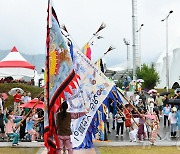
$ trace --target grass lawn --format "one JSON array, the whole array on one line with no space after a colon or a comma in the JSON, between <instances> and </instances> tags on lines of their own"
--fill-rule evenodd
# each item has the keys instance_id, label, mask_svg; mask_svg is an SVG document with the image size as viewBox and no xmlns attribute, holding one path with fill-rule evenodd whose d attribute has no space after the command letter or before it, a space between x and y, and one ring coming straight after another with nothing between
<instances>
[{"instance_id":1,"label":"grass lawn","mask_svg":"<svg viewBox=\"0 0 180 154\"><path fill-rule=\"evenodd\" d=\"M41 148L0 148L0 154L36 154L39 150Z\"/></svg>"},{"instance_id":2,"label":"grass lawn","mask_svg":"<svg viewBox=\"0 0 180 154\"><path fill-rule=\"evenodd\" d=\"M98 147L98 149L100 153L101 154L176 154L180 153L180 147L173 146L171 147L161 147L153 146L139 147L141 146L137 147L133 147L129 146L131 147Z\"/></svg>"}]
</instances>

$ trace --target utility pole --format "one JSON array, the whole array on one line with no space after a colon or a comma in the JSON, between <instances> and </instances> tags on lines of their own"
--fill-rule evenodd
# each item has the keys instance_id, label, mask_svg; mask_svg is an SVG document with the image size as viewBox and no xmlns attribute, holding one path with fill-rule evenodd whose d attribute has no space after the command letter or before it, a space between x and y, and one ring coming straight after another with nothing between
<instances>
[{"instance_id":1,"label":"utility pole","mask_svg":"<svg viewBox=\"0 0 180 154\"><path fill-rule=\"evenodd\" d=\"M138 48L139 46L139 52L138 50L139 54L139 61L138 65L140 68L141 70L141 30L144 25L145 24L141 24L140 28L136 31L139 35L139 44Z\"/></svg>"},{"instance_id":2,"label":"utility pole","mask_svg":"<svg viewBox=\"0 0 180 154\"><path fill-rule=\"evenodd\" d=\"M132 41L133 45L132 43L133 51L133 80L136 80L136 75L137 63L139 56L138 58L137 45L138 44L137 41L138 43L137 38L137 31L136 33L137 29L137 0L132 0L132 29L133 43Z\"/></svg>"},{"instance_id":3,"label":"utility pole","mask_svg":"<svg viewBox=\"0 0 180 154\"><path fill-rule=\"evenodd\" d=\"M169 51L168 46L168 19L171 13L173 13L172 9L167 16L165 17L167 18L162 19L161 22L166 21L166 89L168 93L169 85L169 60L168 49Z\"/></svg>"},{"instance_id":4,"label":"utility pole","mask_svg":"<svg viewBox=\"0 0 180 154\"><path fill-rule=\"evenodd\" d=\"M127 72L129 72L130 66L130 55L129 48L130 42L124 38L123 40L125 44L127 47Z\"/></svg>"}]
</instances>

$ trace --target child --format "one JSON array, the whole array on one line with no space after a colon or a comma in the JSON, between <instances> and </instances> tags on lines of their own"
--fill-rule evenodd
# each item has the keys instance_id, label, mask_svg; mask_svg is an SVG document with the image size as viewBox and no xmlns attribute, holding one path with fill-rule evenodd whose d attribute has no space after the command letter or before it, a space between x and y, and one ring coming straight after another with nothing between
<instances>
[{"instance_id":1,"label":"child","mask_svg":"<svg viewBox=\"0 0 180 154\"><path fill-rule=\"evenodd\" d=\"M132 126L131 121L131 112L129 106L130 105L126 105L126 109L124 111L125 119L125 123L126 129L128 126L130 131L131 124Z\"/></svg>"},{"instance_id":2,"label":"child","mask_svg":"<svg viewBox=\"0 0 180 154\"><path fill-rule=\"evenodd\" d=\"M177 121L176 114L177 109L175 108L177 107L173 107L172 110L173 111L169 114L168 119L170 123L171 127L171 137L176 137Z\"/></svg>"},{"instance_id":3,"label":"child","mask_svg":"<svg viewBox=\"0 0 180 154\"><path fill-rule=\"evenodd\" d=\"M37 135L38 137L38 132L35 131L33 127L34 127L34 122L40 119L34 119L33 117L33 113L31 113L31 114L26 120L26 131L29 132L27 133L31 135L31 142L37 142L36 139Z\"/></svg>"},{"instance_id":4,"label":"child","mask_svg":"<svg viewBox=\"0 0 180 154\"><path fill-rule=\"evenodd\" d=\"M153 146L156 140L156 138L158 134L158 129L160 128L159 125L159 121L157 116L154 112L155 117L152 122L152 126L151 130L152 130L150 134L150 141Z\"/></svg>"},{"instance_id":5,"label":"child","mask_svg":"<svg viewBox=\"0 0 180 154\"><path fill-rule=\"evenodd\" d=\"M117 138L119 135L119 131L121 126L121 136L123 136L124 122L124 117L125 117L123 113L122 109L118 109L121 111L117 112L117 115L116 113L115 117L117 123L116 136Z\"/></svg>"}]
</instances>

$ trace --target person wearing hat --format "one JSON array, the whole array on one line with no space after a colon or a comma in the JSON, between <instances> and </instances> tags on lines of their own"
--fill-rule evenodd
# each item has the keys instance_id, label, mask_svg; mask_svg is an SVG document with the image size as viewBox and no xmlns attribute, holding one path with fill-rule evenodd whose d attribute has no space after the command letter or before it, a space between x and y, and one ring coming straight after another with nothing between
<instances>
[{"instance_id":1,"label":"person wearing hat","mask_svg":"<svg viewBox=\"0 0 180 154\"><path fill-rule=\"evenodd\" d=\"M168 119L170 123L171 137L176 137L177 123L177 111L176 107L173 107L171 113L169 115Z\"/></svg>"}]
</instances>

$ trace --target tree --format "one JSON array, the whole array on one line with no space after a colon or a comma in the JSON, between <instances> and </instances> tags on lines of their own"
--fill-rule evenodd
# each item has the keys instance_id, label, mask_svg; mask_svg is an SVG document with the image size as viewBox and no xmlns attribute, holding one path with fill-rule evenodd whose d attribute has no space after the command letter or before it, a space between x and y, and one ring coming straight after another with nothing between
<instances>
[{"instance_id":1,"label":"tree","mask_svg":"<svg viewBox=\"0 0 180 154\"><path fill-rule=\"evenodd\" d=\"M143 88L150 89L154 88L155 87L158 82L159 84L159 74L156 72L154 64L151 64L149 67L147 64L143 64L140 70L140 68L137 68L136 75L137 73L137 77L138 79L142 79L144 80L143 87Z\"/></svg>"}]
</instances>

